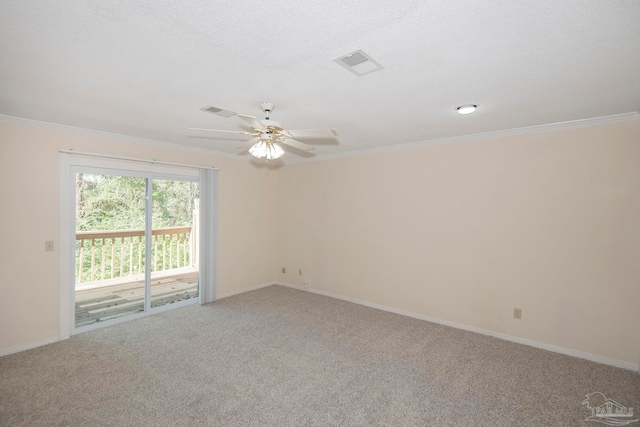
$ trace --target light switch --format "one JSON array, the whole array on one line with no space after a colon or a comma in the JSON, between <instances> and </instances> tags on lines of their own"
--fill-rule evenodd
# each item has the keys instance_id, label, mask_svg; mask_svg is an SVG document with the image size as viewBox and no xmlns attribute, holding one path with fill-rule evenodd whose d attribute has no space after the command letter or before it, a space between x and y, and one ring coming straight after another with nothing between
<instances>
[{"instance_id":1,"label":"light switch","mask_svg":"<svg viewBox=\"0 0 640 427\"><path fill-rule=\"evenodd\" d=\"M54 241L45 241L45 251L49 252L50 251L54 251Z\"/></svg>"}]
</instances>

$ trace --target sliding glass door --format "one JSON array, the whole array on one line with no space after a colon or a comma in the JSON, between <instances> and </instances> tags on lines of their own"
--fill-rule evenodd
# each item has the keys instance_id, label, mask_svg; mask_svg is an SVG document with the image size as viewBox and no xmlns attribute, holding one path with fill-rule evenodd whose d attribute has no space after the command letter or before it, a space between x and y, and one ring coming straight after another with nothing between
<instances>
[{"instance_id":1,"label":"sliding glass door","mask_svg":"<svg viewBox=\"0 0 640 427\"><path fill-rule=\"evenodd\" d=\"M101 173L92 173L87 171L75 173L76 219L75 305L75 326L80 327L144 311L146 256L145 236L146 232L146 179L142 178Z\"/></svg>"},{"instance_id":2,"label":"sliding glass door","mask_svg":"<svg viewBox=\"0 0 640 427\"><path fill-rule=\"evenodd\" d=\"M147 313L171 304L180 305L199 300L199 285L198 244L199 236L199 185L196 178L94 168L74 168L75 223L74 302L74 328L86 328L96 324L113 323L118 319Z\"/></svg>"},{"instance_id":3,"label":"sliding glass door","mask_svg":"<svg viewBox=\"0 0 640 427\"><path fill-rule=\"evenodd\" d=\"M151 308L159 307L168 304L172 304L178 301L188 300L199 296L198 281L199 190L197 182L154 179L152 187L152 221L153 227L151 241L152 260L150 268L151 272L150 301Z\"/></svg>"}]
</instances>

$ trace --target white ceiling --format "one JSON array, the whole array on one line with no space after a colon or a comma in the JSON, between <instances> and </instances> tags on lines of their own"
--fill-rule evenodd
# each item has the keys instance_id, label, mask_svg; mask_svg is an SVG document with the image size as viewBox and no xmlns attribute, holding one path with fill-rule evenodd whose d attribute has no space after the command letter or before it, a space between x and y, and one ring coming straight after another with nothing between
<instances>
[{"instance_id":1,"label":"white ceiling","mask_svg":"<svg viewBox=\"0 0 640 427\"><path fill-rule=\"evenodd\" d=\"M236 154L243 137L205 134L186 130L186 126L239 130L244 123L236 118L223 118L198 110L207 104L260 117L259 101L271 101L277 105L271 117L290 129L335 128L340 134L338 141L316 140L316 155L349 151L633 112L640 108L640 1L632 0L383 1L321 0L224 1L216 0L92 0L3 0L0 10L0 114ZM386 68L360 78L335 63L333 59L361 48ZM479 104L478 111L468 116L457 115L454 107L470 103Z\"/></svg>"}]
</instances>

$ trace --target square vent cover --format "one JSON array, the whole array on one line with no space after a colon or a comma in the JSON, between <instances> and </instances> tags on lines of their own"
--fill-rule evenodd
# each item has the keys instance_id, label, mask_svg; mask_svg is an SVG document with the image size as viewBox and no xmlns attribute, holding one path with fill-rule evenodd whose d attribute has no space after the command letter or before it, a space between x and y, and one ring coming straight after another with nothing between
<instances>
[{"instance_id":1,"label":"square vent cover","mask_svg":"<svg viewBox=\"0 0 640 427\"><path fill-rule=\"evenodd\" d=\"M362 76L368 74L384 69L383 66L360 49L335 59L334 60L335 62L352 72L358 76Z\"/></svg>"}]
</instances>

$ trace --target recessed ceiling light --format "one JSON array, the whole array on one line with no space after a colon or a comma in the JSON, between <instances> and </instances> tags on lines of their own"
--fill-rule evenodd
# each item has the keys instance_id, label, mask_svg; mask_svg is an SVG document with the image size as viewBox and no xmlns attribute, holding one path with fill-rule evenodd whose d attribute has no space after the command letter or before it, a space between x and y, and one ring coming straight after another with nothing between
<instances>
[{"instance_id":1,"label":"recessed ceiling light","mask_svg":"<svg viewBox=\"0 0 640 427\"><path fill-rule=\"evenodd\" d=\"M457 110L459 114L463 114L463 115L472 113L473 112L474 112L477 107L477 105L469 104L467 105L465 105L457 107Z\"/></svg>"}]
</instances>

